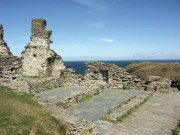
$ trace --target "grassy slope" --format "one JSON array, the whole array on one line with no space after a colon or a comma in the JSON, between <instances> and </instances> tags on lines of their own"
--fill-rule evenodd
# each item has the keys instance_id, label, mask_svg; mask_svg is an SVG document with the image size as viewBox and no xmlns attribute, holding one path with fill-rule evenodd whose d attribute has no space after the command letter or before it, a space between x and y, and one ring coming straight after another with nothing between
<instances>
[{"instance_id":1,"label":"grassy slope","mask_svg":"<svg viewBox=\"0 0 180 135\"><path fill-rule=\"evenodd\" d=\"M174 78L172 79L176 78L180 79L180 63L164 63L148 62L137 62L139 63L134 63L130 64L124 68L128 69L126 70L129 72L144 78L148 75L153 76L157 76L169 78Z\"/></svg>"},{"instance_id":2,"label":"grassy slope","mask_svg":"<svg viewBox=\"0 0 180 135\"><path fill-rule=\"evenodd\" d=\"M22 93L15 93L8 88L0 86L0 134L3 135L36 135L34 134L43 135L61 135L65 134L65 130L63 126L60 126L60 123L52 117L48 111L36 102L36 101L32 100L33 95L32 94Z\"/></svg>"}]
</instances>

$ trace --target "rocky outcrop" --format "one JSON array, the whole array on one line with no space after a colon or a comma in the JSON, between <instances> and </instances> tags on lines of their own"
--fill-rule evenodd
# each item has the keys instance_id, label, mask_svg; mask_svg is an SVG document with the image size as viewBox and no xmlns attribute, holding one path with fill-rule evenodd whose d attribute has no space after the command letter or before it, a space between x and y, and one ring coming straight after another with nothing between
<instances>
[{"instance_id":1,"label":"rocky outcrop","mask_svg":"<svg viewBox=\"0 0 180 135\"><path fill-rule=\"evenodd\" d=\"M25 49L22 53L22 61L23 75L26 76L34 76L49 77L53 76L54 77L60 77L61 75L62 70L66 69L65 68L64 64L61 57L52 50L50 48L50 43L52 43L50 37L52 33L52 31L46 30L46 20L42 19L33 19L32 22L32 27L31 31L32 33L31 37L31 41L25 48Z\"/></svg>"}]
</instances>

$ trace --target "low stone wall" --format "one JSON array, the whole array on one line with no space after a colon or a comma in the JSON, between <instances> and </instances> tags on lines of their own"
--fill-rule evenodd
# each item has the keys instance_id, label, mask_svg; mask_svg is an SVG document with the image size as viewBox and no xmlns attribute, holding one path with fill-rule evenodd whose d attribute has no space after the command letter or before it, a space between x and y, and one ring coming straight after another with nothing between
<instances>
[{"instance_id":1,"label":"low stone wall","mask_svg":"<svg viewBox=\"0 0 180 135\"><path fill-rule=\"evenodd\" d=\"M125 69L118 66L114 64L106 64L101 62L95 61L87 61L86 64L88 68L85 74L85 76L97 76L88 80L93 80L100 81L106 83L107 83L108 86L112 88L121 88L126 87L130 89L138 89L142 87L144 87L144 81L143 81L136 77L138 76L131 76Z\"/></svg>"},{"instance_id":2,"label":"low stone wall","mask_svg":"<svg viewBox=\"0 0 180 135\"><path fill-rule=\"evenodd\" d=\"M28 83L29 87L29 92L32 93L38 93L42 91L45 91L50 90L55 88L60 87L62 86L62 82L60 78L55 78L49 77L51 78L46 78L35 80L37 79L30 79L26 78L25 81Z\"/></svg>"},{"instance_id":3,"label":"low stone wall","mask_svg":"<svg viewBox=\"0 0 180 135\"><path fill-rule=\"evenodd\" d=\"M72 92L68 95L63 98L62 100L57 103L57 105L63 107L63 108L67 108L81 100L83 97L88 96L92 96L103 91L105 88L105 86L101 85L91 85L86 91L78 92Z\"/></svg>"},{"instance_id":4,"label":"low stone wall","mask_svg":"<svg viewBox=\"0 0 180 135\"><path fill-rule=\"evenodd\" d=\"M39 103L45 105L47 109L51 111L52 112L52 116L56 118L59 122L63 124L66 128L67 135L96 135L98 134L95 124L80 117L75 116L71 114L61 107L55 106L57 105L46 103L48 102L43 102L38 99L36 99Z\"/></svg>"},{"instance_id":5,"label":"low stone wall","mask_svg":"<svg viewBox=\"0 0 180 135\"><path fill-rule=\"evenodd\" d=\"M145 82L146 86L145 90L148 91L169 91L174 90L172 91L176 91L179 89L171 89L171 80L167 78L163 78L158 76L148 76L148 77Z\"/></svg>"},{"instance_id":6,"label":"low stone wall","mask_svg":"<svg viewBox=\"0 0 180 135\"><path fill-rule=\"evenodd\" d=\"M13 80L17 78L19 77L17 76L20 76L22 72L21 71L21 62L19 58L15 56L8 56L10 57L6 56L8 57L0 57L0 78L6 78L13 79Z\"/></svg>"}]
</instances>

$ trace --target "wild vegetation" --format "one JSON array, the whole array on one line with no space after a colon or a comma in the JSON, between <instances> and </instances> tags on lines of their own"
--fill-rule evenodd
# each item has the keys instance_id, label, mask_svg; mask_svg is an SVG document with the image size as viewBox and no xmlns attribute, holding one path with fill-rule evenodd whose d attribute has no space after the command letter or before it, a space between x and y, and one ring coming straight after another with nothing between
<instances>
[{"instance_id":1,"label":"wild vegetation","mask_svg":"<svg viewBox=\"0 0 180 135\"><path fill-rule=\"evenodd\" d=\"M132 63L125 67L126 68L128 72L132 73L142 78L146 78L148 76L158 76L166 78L179 79L180 79L180 63L165 63L149 62L135 62L137 63Z\"/></svg>"},{"instance_id":2,"label":"wild vegetation","mask_svg":"<svg viewBox=\"0 0 180 135\"><path fill-rule=\"evenodd\" d=\"M32 94L22 93L16 93L14 92L10 89L6 87L0 86L0 134L5 135L32 135L36 134L41 135L65 135L66 133L65 127L52 117L49 111L48 111L42 106L32 99L33 95Z\"/></svg>"}]
</instances>

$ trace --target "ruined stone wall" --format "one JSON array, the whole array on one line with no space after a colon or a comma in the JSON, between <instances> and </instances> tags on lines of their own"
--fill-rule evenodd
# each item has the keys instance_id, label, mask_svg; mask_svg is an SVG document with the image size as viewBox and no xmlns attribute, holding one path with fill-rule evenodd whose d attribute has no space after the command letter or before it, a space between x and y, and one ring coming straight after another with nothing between
<instances>
[{"instance_id":1,"label":"ruined stone wall","mask_svg":"<svg viewBox=\"0 0 180 135\"><path fill-rule=\"evenodd\" d=\"M25 78L24 81L26 81L29 87L29 92L32 93L38 93L44 91L51 90L62 86L62 80L60 78L48 77L49 78L35 79L31 79Z\"/></svg>"},{"instance_id":2,"label":"ruined stone wall","mask_svg":"<svg viewBox=\"0 0 180 135\"><path fill-rule=\"evenodd\" d=\"M150 91L170 91L170 90L174 91L178 91L177 87L176 89L171 88L171 80L167 78L163 78L158 76L148 76L145 82L146 86L145 90Z\"/></svg>"},{"instance_id":3,"label":"ruined stone wall","mask_svg":"<svg viewBox=\"0 0 180 135\"><path fill-rule=\"evenodd\" d=\"M93 81L93 80L101 82L107 83L107 85L113 88L123 88L123 86L126 86L127 88L134 89L138 89L143 86L144 82L136 77L137 76L131 76L125 69L118 66L114 64L106 64L101 62L95 61L89 61L85 63L88 68L85 74L85 80Z\"/></svg>"},{"instance_id":4,"label":"ruined stone wall","mask_svg":"<svg viewBox=\"0 0 180 135\"><path fill-rule=\"evenodd\" d=\"M0 57L4 57L12 55L12 53L11 53L9 48L6 43L3 39L3 36L4 32L2 24L0 24Z\"/></svg>"},{"instance_id":5,"label":"ruined stone wall","mask_svg":"<svg viewBox=\"0 0 180 135\"><path fill-rule=\"evenodd\" d=\"M3 39L3 33L4 35L3 27L0 23L0 78L12 79L16 79L21 73L21 62L19 58L15 56L11 55L13 54L11 53L9 48L6 43Z\"/></svg>"},{"instance_id":6,"label":"ruined stone wall","mask_svg":"<svg viewBox=\"0 0 180 135\"><path fill-rule=\"evenodd\" d=\"M32 30L31 42L26 46L24 51L22 53L22 61L23 75L26 76L36 76L47 77L47 76L60 77L61 75L61 71L66 68L65 67L61 57L52 50L50 48L50 43L52 42L50 38L52 31L46 30L46 20L42 19L33 19L32 22L32 27L31 32Z\"/></svg>"}]
</instances>

